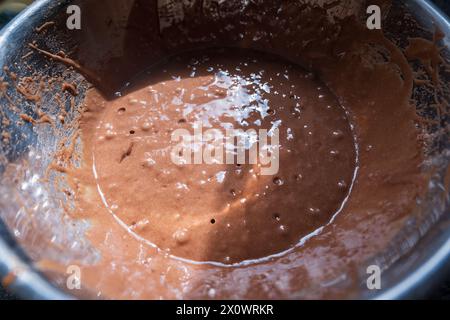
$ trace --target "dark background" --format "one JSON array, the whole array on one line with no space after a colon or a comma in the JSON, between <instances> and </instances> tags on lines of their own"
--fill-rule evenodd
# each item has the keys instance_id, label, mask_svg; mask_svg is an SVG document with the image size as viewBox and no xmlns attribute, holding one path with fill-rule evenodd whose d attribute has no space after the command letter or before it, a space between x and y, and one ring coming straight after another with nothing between
<instances>
[{"instance_id":1,"label":"dark background","mask_svg":"<svg viewBox=\"0 0 450 320\"><path fill-rule=\"evenodd\" d=\"M428 294L427 298L431 299L446 300L450 300L450 276L445 280L432 291ZM434 0L434 3L450 16L450 0ZM0 12L0 29L10 19L14 16L15 12L11 11L6 12ZM0 285L0 300L14 300L19 298L9 293ZM0 5L9 1L0 0ZM22 0L22 2L31 2L26 0ZM16 2L21 2L20 0Z\"/></svg>"}]
</instances>

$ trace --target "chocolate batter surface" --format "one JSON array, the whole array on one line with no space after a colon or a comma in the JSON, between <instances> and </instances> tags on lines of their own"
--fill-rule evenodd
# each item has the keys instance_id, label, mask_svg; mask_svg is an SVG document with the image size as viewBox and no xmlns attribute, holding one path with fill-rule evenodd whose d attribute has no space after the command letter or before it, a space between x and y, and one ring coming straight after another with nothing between
<instances>
[{"instance_id":1,"label":"chocolate batter surface","mask_svg":"<svg viewBox=\"0 0 450 320\"><path fill-rule=\"evenodd\" d=\"M417 208L430 180L423 169L424 157L416 110L411 100L414 86L429 85L437 80L441 62L435 40L426 42L414 39L402 49L386 38L382 31L368 29L355 14L367 10L362 1L285 1L222 1L216 6L209 6L211 1L180 2L181 20L171 20L174 15L152 1L136 0L121 8L104 6L103 2L86 2L85 14L96 12L119 13L125 15L117 26L97 17L85 20L88 27L80 31L78 54L61 54L38 43L29 45L35 54L77 70L97 85L87 92L80 118L68 124L75 134L62 140L48 171L57 183L61 182L67 221L87 223L81 235L89 249L69 260L65 254L39 261L38 267L65 276L67 265L81 266L83 288L95 297L135 299L256 299L360 297L359 287L365 284L367 266L380 262L380 254L388 253L389 259L383 266L395 261L398 247L404 243L399 236L406 226L419 222ZM182 130L192 135L199 128L224 133L228 129L279 132L279 140L267 142L279 148L275 174L262 174L267 165L259 157L253 164L247 159L230 163L174 163L172 157L181 140L173 140L173 133ZM20 118L29 125L49 125L48 118L35 118L25 114ZM114 99L106 98L105 89L117 84L126 85ZM194 145L196 149L206 150L216 143L203 135ZM407 60L424 63L426 71L419 78ZM66 94L83 96L84 90L66 85L61 88ZM233 151L235 145L220 141L219 149ZM25 94L36 91L21 91L24 98L32 102L37 96ZM42 231L41 238L52 242L51 234ZM248 139L247 150L261 139Z\"/></svg>"},{"instance_id":2,"label":"chocolate batter surface","mask_svg":"<svg viewBox=\"0 0 450 320\"><path fill-rule=\"evenodd\" d=\"M99 188L110 211L122 221L130 231L173 255L197 261L211 261L229 264L264 257L284 251L298 244L301 239L329 222L342 206L353 180L356 161L355 144L345 111L325 85L298 67L278 57L247 50L219 49L190 53L175 57L166 63L149 71L139 84L118 99L106 103L95 91L88 96L87 106L101 104L103 109L94 137L94 163ZM220 163L176 164L171 159L171 153L178 141L173 141L172 135L176 129L184 128L194 135L194 129L201 127L205 130L213 128L224 134L230 129L279 131L279 144L273 145L279 149L279 157L273 159L271 175L261 171L261 162L250 164L249 152L244 162L235 157L231 164L225 162L225 157L216 160ZM237 141L219 139L219 147L232 153L237 146ZM192 141L192 149L215 147L204 135L201 141ZM259 141L250 139L246 151Z\"/></svg>"}]
</instances>

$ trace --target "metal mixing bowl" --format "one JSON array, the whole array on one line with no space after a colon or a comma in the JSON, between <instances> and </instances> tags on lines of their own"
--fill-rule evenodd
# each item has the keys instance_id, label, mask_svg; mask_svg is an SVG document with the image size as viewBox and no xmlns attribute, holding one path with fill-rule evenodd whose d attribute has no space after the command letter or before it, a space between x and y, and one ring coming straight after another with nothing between
<instances>
[{"instance_id":1,"label":"metal mixing bowl","mask_svg":"<svg viewBox=\"0 0 450 320\"><path fill-rule=\"evenodd\" d=\"M56 276L51 281L33 267L31 261L56 256L64 260L82 257L85 261L96 261L95 251L79 237L87 226L86 222L61 224L61 210L50 201L48 193L40 188L35 177L44 171L58 143L65 135L55 135L47 128L34 128L30 126L18 126L13 123L8 125L0 124L0 132L5 129L11 134L11 142L0 146L0 278L13 271L16 276L9 289L23 298L54 299L73 298L58 287L64 282ZM427 214L420 227L405 227L400 243L395 243L389 251L381 254L378 260L385 260L390 267L383 273L383 289L379 292L361 292L360 298L372 298L387 299L419 297L445 274L446 267L450 262L450 226L449 191L444 186L443 182L448 172L450 153L448 118L448 113L440 119L440 133L433 136L435 147L427 159L437 170L427 198L423 202ZM30 58L27 67L21 64L30 51L29 42L34 41L55 52L61 50L77 55L80 38L78 33L71 33L64 29L56 29L44 34L36 34L35 29L47 21L64 23L66 16L66 7L73 3L85 4L90 1L46 0L37 0L0 32L0 78L7 78L7 71L2 68L7 65L20 77L34 71L76 82L80 92L74 104L80 105L90 83L74 70L69 70L62 65L52 64L44 57L35 54ZM434 24L447 35L442 42L450 45L450 20L428 1L415 0L411 1L394 1L392 11L402 16L414 17L421 27L409 29L395 28L397 21L387 21L387 35L400 43L411 36L430 36ZM22 182L19 189L21 204L16 202L10 184L4 177L7 163L19 163L27 158L27 169L20 178ZM70 252L62 252L56 247L48 246L38 239L34 228L39 228L42 235L44 229L55 238L55 242L62 246L69 244ZM102 12L87 12L100 23L107 20L108 25L120 24L121 16L109 10ZM43 108L51 115L59 106L50 90L43 98ZM427 102L427 92L414 92L421 97L418 111L436 117ZM112 37L96 44L98 51L115 50ZM67 122L74 121L76 116L70 109L70 100L62 101L67 107ZM6 113L13 112L5 106L10 102L0 95L0 106ZM16 103L19 111L30 111L30 102ZM134 0L118 0L103 2L107 8L112 2L119 5L129 3ZM19 102L20 97L12 91L8 91L12 100ZM30 224L28 211L23 208L32 208ZM444 58L450 63L450 56L444 51ZM449 94L450 90L444 90L443 95ZM29 157L33 149L33 158Z\"/></svg>"}]
</instances>

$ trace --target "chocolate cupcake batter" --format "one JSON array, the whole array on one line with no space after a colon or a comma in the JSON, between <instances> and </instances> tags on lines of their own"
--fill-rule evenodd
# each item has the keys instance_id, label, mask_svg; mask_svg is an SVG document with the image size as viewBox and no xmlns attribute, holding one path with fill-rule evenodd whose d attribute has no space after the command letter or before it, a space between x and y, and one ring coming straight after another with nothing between
<instances>
[{"instance_id":1,"label":"chocolate cupcake batter","mask_svg":"<svg viewBox=\"0 0 450 320\"><path fill-rule=\"evenodd\" d=\"M65 173L75 207L67 210L71 218L89 221L87 237L100 256L95 263L74 262L82 265L82 285L97 297L137 299L174 299L223 298L228 299L333 298L348 297L357 291L361 277L374 257L394 243L399 231L414 214L429 178L422 171L423 151L415 110L410 101L415 75L407 59L425 58L412 45L407 55L379 30L370 30L355 16L347 14L347 7L335 1L327 6L306 2L255 1L245 5L239 1L229 1L213 6L182 5L183 17L168 22L161 9L137 2L128 19L127 29L114 56L102 62L103 69L90 78L96 86L88 91L74 141L80 136L82 148L80 165L68 165L64 162L75 149L60 151L50 169ZM192 133L199 127L222 131L228 129L279 131L278 169L274 175L263 175L261 162L179 164L172 161L171 151L179 142L172 139L173 132L181 128ZM98 47L93 43L80 49L78 61L69 59L71 67L82 66L86 76L94 75L90 58ZM123 88L112 98L106 94L104 88L119 82ZM39 265L45 269L59 270L53 263L43 260ZM207 148L213 143L205 138L197 146ZM95 22L88 39L95 39ZM433 70L439 67L439 59L433 59ZM226 142L221 142L223 149L231 148Z\"/></svg>"},{"instance_id":2,"label":"chocolate cupcake batter","mask_svg":"<svg viewBox=\"0 0 450 320\"><path fill-rule=\"evenodd\" d=\"M108 207L133 233L173 255L197 261L211 261L227 263L237 263L248 259L263 258L289 249L314 230L327 224L343 204L353 179L356 159L354 141L345 111L325 85L300 68L277 57L250 51L225 49L195 52L172 58L165 64L149 71L140 87L111 102L104 102L94 91L89 95L86 106L102 105L101 117L96 124L93 153L98 185ZM225 134L226 129L265 129L270 132L277 128L280 132L278 161L280 168L270 175L263 175L259 164L249 164L249 159L226 164L224 158L219 164L176 164L170 159L174 145L171 136L177 128L187 129L194 134L194 126L217 129ZM218 146L225 148L235 147L236 142L223 139ZM193 146L206 148L214 143L203 140ZM211 245L210 238L219 239Z\"/></svg>"}]
</instances>

